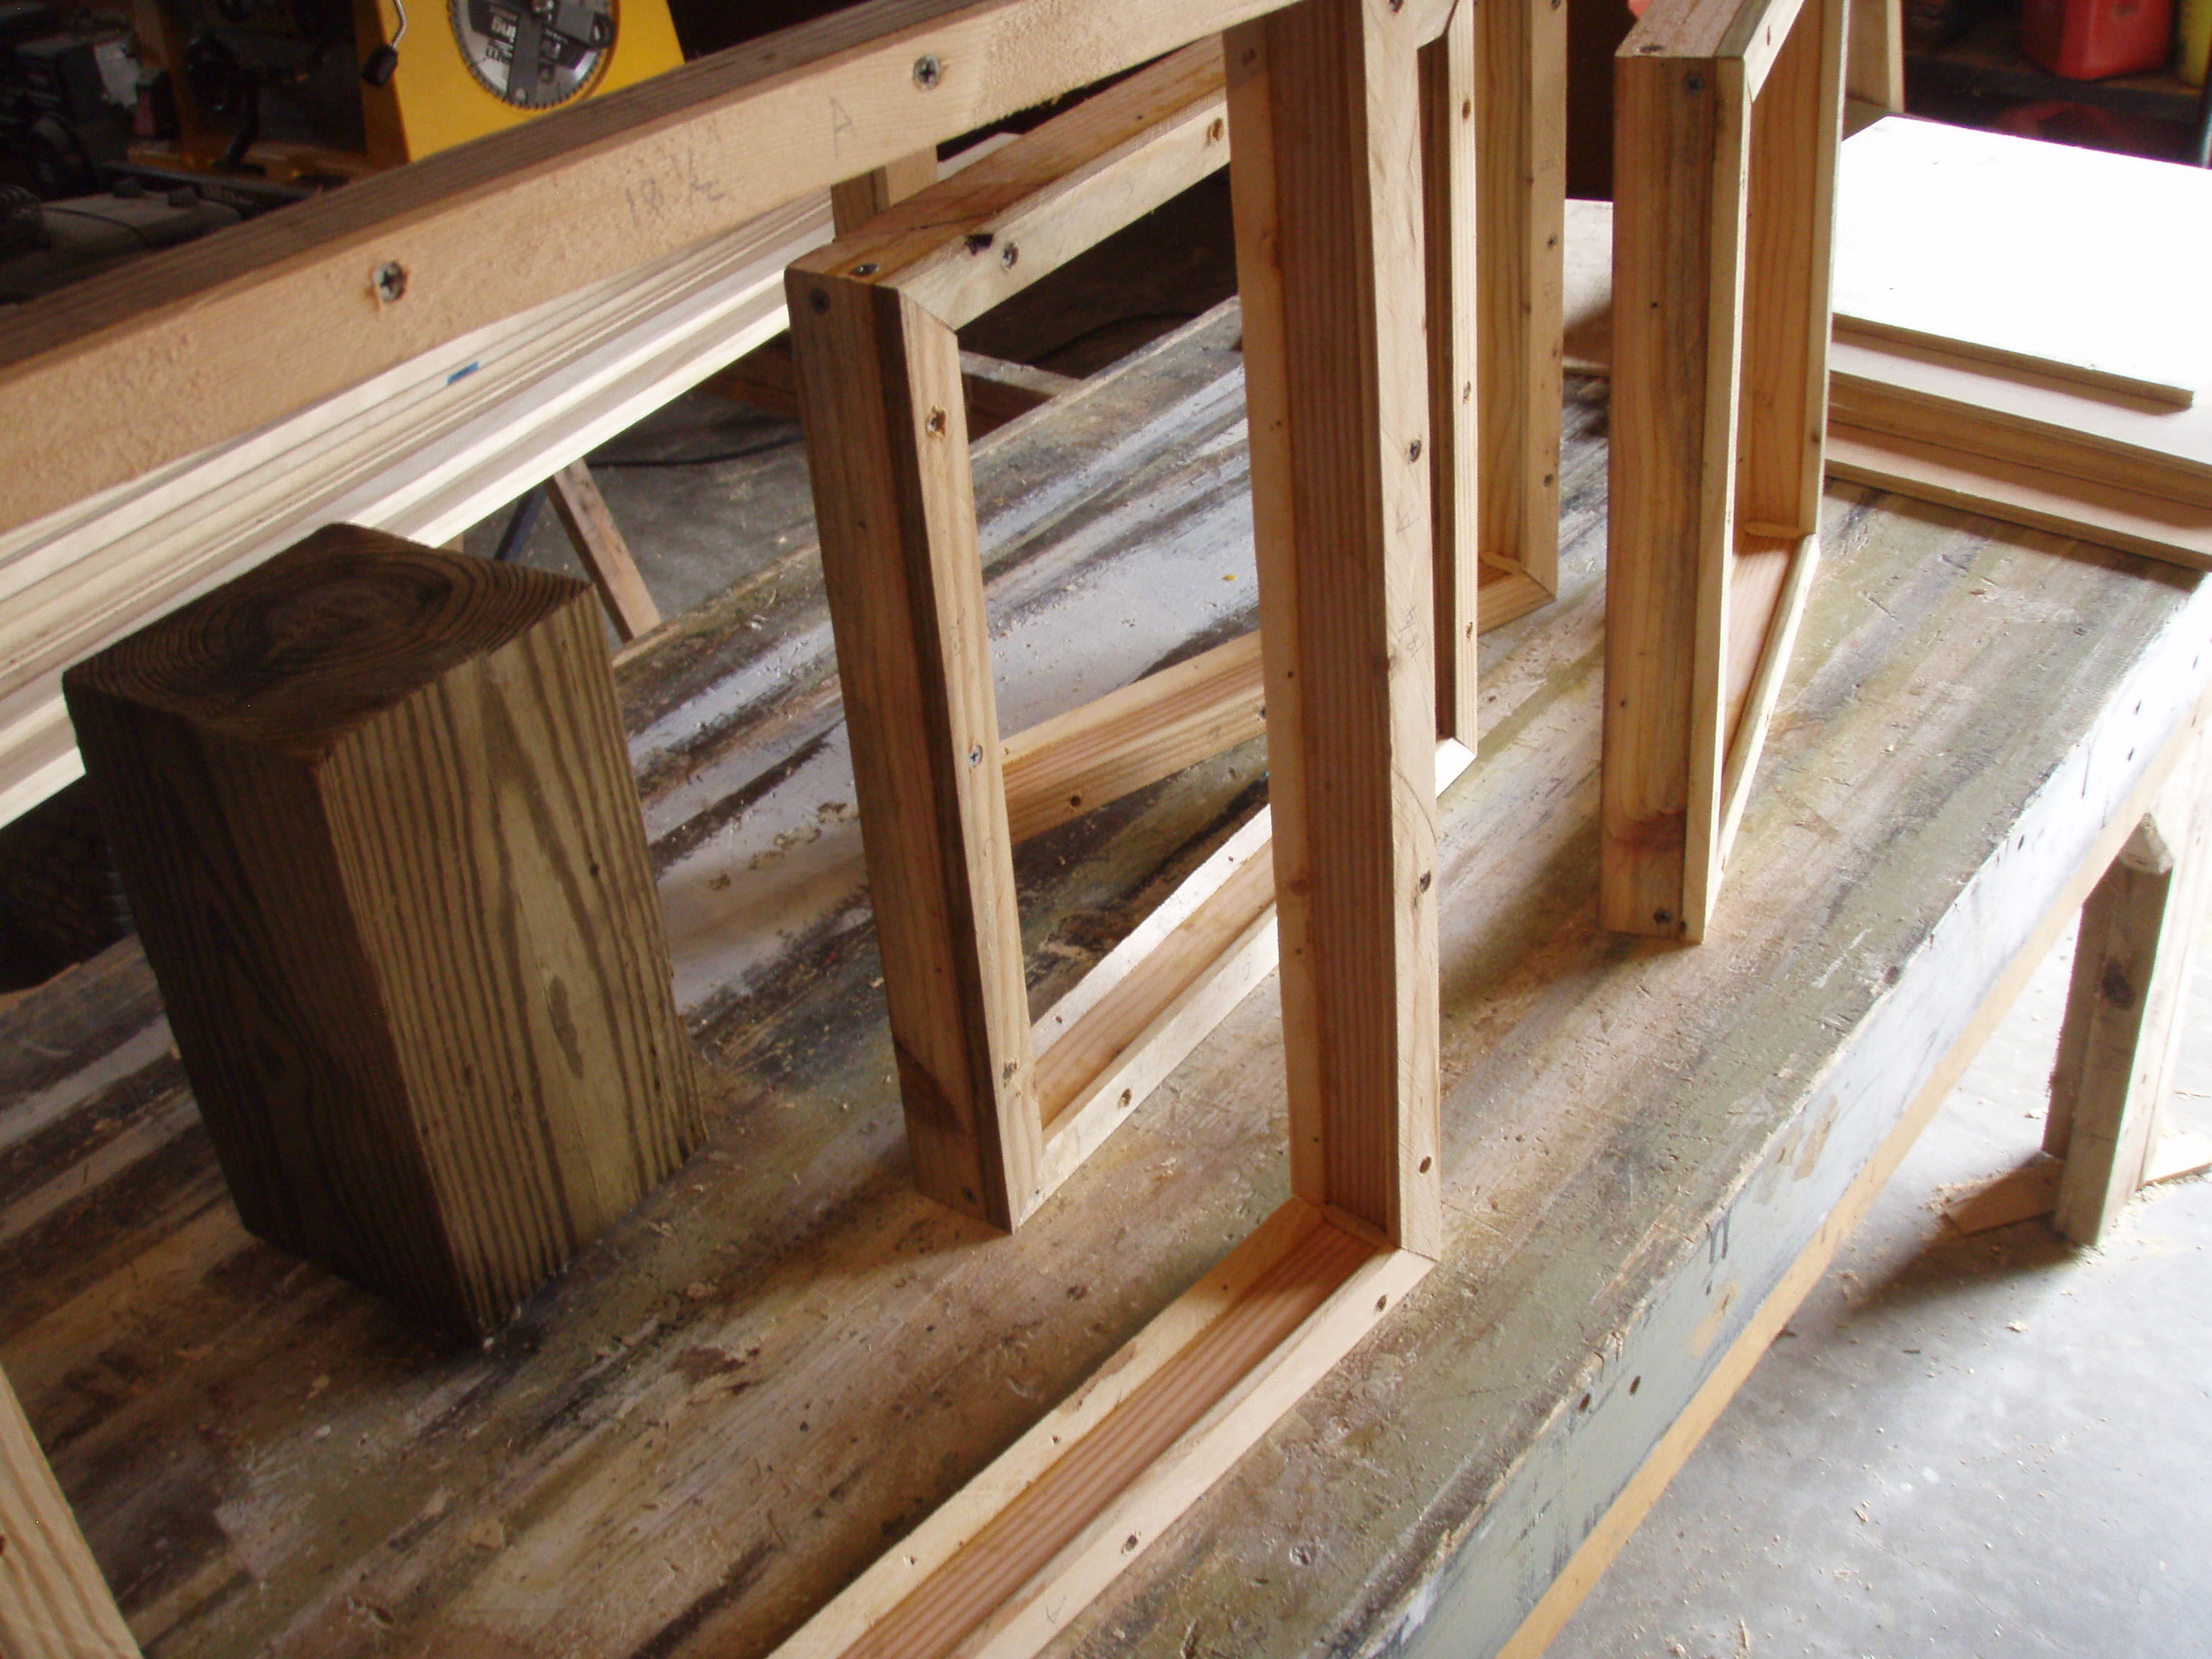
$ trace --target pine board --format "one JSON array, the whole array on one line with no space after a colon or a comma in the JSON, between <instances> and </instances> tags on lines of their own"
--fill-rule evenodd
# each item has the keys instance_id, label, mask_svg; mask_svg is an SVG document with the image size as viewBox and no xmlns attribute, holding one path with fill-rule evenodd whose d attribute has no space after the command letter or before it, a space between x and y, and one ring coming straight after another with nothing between
<instances>
[{"instance_id":1,"label":"pine board","mask_svg":"<svg viewBox=\"0 0 2212 1659\"><path fill-rule=\"evenodd\" d=\"M2169 163L1893 116L1875 123L1846 143L1839 180L1835 304L1838 327L1922 344L1940 342L1993 362L2036 368L2090 388L2110 387L2186 408L2212 381L2212 308L2204 304L2205 274L2212 270L2212 174Z\"/></svg>"}]
</instances>

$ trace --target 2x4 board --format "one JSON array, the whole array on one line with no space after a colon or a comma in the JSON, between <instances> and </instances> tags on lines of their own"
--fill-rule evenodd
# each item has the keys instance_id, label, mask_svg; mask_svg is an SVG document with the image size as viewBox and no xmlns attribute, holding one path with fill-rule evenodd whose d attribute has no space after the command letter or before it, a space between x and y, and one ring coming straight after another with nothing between
<instances>
[{"instance_id":1,"label":"2x4 board","mask_svg":"<svg viewBox=\"0 0 2212 1659\"><path fill-rule=\"evenodd\" d=\"M1846 11L1843 0L1685 0L1650 10L1617 54L1613 345L1600 916L1610 929L1702 939L1815 567L1825 435L1833 216Z\"/></svg>"}]
</instances>

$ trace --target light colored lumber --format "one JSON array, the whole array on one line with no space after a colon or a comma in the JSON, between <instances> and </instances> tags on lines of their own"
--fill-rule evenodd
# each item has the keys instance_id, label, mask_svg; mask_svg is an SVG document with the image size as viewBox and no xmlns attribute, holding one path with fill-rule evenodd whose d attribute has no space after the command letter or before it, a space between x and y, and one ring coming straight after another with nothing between
<instances>
[{"instance_id":1,"label":"light colored lumber","mask_svg":"<svg viewBox=\"0 0 2212 1659\"><path fill-rule=\"evenodd\" d=\"M2100 1242L2144 1178L2180 1039L2181 1014L2203 893L2203 866L2212 856L2212 769L2202 744L2197 755L2179 767L2085 904L2057 1062L2054 1067L2045 1149L2064 1159L2055 1208L2055 1224L2069 1237L2086 1245Z\"/></svg>"},{"instance_id":2,"label":"light colored lumber","mask_svg":"<svg viewBox=\"0 0 2212 1659\"><path fill-rule=\"evenodd\" d=\"M1838 319L1856 330L2044 372L2185 407L2212 381L2212 318L2203 302L2203 273L2212 267L2212 175L2169 163L1923 121L1892 118L1856 134L1845 148L1838 201Z\"/></svg>"},{"instance_id":3,"label":"light colored lumber","mask_svg":"<svg viewBox=\"0 0 2212 1659\"><path fill-rule=\"evenodd\" d=\"M1429 1254L1438 1239L1435 737L1428 420L1416 33L1407 18L1343 0L1310 1L1226 36L1235 198L1266 677L1293 1192L1353 1215L1401 1247Z\"/></svg>"},{"instance_id":4,"label":"light colored lumber","mask_svg":"<svg viewBox=\"0 0 2212 1659\"><path fill-rule=\"evenodd\" d=\"M1557 596L1555 591L1526 573L1486 565L1481 571L1478 593L1478 625L1480 632L1500 627L1551 603Z\"/></svg>"},{"instance_id":5,"label":"light colored lumber","mask_svg":"<svg viewBox=\"0 0 2212 1659\"><path fill-rule=\"evenodd\" d=\"M2186 505L1949 449L1934 444L1838 424L1831 428L1826 465L1831 476L1877 486L1916 497L2200 569L2212 568L2212 507Z\"/></svg>"},{"instance_id":6,"label":"light colored lumber","mask_svg":"<svg viewBox=\"0 0 2212 1659\"><path fill-rule=\"evenodd\" d=\"M1003 760L1012 836L1018 843L1264 732L1260 642L1256 633L1242 636L1024 730L1005 742Z\"/></svg>"},{"instance_id":7,"label":"light colored lumber","mask_svg":"<svg viewBox=\"0 0 2212 1659\"><path fill-rule=\"evenodd\" d=\"M585 460L579 459L550 474L545 483L549 498L579 557L582 561L621 639L629 642L660 623L660 615Z\"/></svg>"},{"instance_id":8,"label":"light colored lumber","mask_svg":"<svg viewBox=\"0 0 2212 1659\"><path fill-rule=\"evenodd\" d=\"M1566 24L1565 8L1547 0L1506 0L1477 6L1477 252L1479 300L1480 551L1486 563L1520 572L1550 593L1558 586L1562 319L1565 186Z\"/></svg>"},{"instance_id":9,"label":"light colored lumber","mask_svg":"<svg viewBox=\"0 0 2212 1659\"><path fill-rule=\"evenodd\" d=\"M1711 691L1699 708L1700 670L1720 649L1720 587L1732 552L1736 416L1734 382L1741 263L1739 192L1749 106L1737 70L1726 79L1720 62L1632 51L1640 32L1664 20L1650 12L1615 59L1616 112L1613 347L1608 545L1605 755L1602 780L1601 918L1608 929L1699 936L1708 861L1717 837L1721 741Z\"/></svg>"},{"instance_id":10,"label":"light colored lumber","mask_svg":"<svg viewBox=\"0 0 2212 1659\"><path fill-rule=\"evenodd\" d=\"M139 1652L6 1376L0 1374L0 1650L14 1659L138 1659Z\"/></svg>"},{"instance_id":11,"label":"light colored lumber","mask_svg":"<svg viewBox=\"0 0 2212 1659\"><path fill-rule=\"evenodd\" d=\"M1765 626L1750 674L1743 682L1740 700L1732 696L1724 729L1730 734L1722 784L1717 858L1725 864L1743 816L1759 757L1794 650L1797 632L1820 562L1819 538L1809 534L1774 550L1779 556L1762 574L1771 579L1773 563L1780 564L1780 582L1771 607L1762 611L1747 602L1744 609L1765 617ZM1745 554L1739 550L1737 572L1741 574Z\"/></svg>"},{"instance_id":12,"label":"light colored lumber","mask_svg":"<svg viewBox=\"0 0 2212 1659\"><path fill-rule=\"evenodd\" d=\"M1185 881L1036 1024L1037 1092L1048 1133L1040 1186L1048 1193L1278 964L1268 813L1265 808ZM1437 745L1437 787L1440 793L1474 763L1471 749L1446 738Z\"/></svg>"},{"instance_id":13,"label":"light colored lumber","mask_svg":"<svg viewBox=\"0 0 2212 1659\"><path fill-rule=\"evenodd\" d=\"M1960 1236L1972 1236L2051 1213L2056 1203L2063 1161L2040 1152L2027 1163L1972 1186L1945 1201L1942 1212L1946 1222Z\"/></svg>"},{"instance_id":14,"label":"light colored lumber","mask_svg":"<svg viewBox=\"0 0 2212 1659\"><path fill-rule=\"evenodd\" d=\"M2093 394L2032 370L1975 364L1947 351L1905 344L1875 346L1850 334L1837 338L1831 360L1834 418L2047 470L2064 477L2111 484L2197 504L2212 504L2212 398L2184 410L2117 393Z\"/></svg>"},{"instance_id":15,"label":"light colored lumber","mask_svg":"<svg viewBox=\"0 0 2212 1659\"><path fill-rule=\"evenodd\" d=\"M1741 419L1736 507L1745 529L1802 537L1819 530L1830 337L1830 311L1845 4L1816 5L1779 41L1771 70L1753 104L1745 210Z\"/></svg>"},{"instance_id":16,"label":"light colored lumber","mask_svg":"<svg viewBox=\"0 0 2212 1659\"><path fill-rule=\"evenodd\" d=\"M933 146L897 158L868 172L831 185L830 198L836 234L847 236L890 206L934 183L939 175L937 157Z\"/></svg>"},{"instance_id":17,"label":"light colored lumber","mask_svg":"<svg viewBox=\"0 0 2212 1659\"><path fill-rule=\"evenodd\" d=\"M1616 217L1605 752L1601 781L1601 918L1609 929L1702 939L1813 571L1822 474L1833 167L1838 140L1844 17L1841 0L1725 7L1717 0L1682 0L1650 11L1616 55Z\"/></svg>"},{"instance_id":18,"label":"light colored lumber","mask_svg":"<svg viewBox=\"0 0 2212 1659\"><path fill-rule=\"evenodd\" d=\"M20 810L78 774L58 692L58 669L271 555L323 524L348 520L434 544L447 539L782 326L781 267L828 233L827 204L817 198L491 331L271 428L0 541L0 798Z\"/></svg>"},{"instance_id":19,"label":"light colored lumber","mask_svg":"<svg viewBox=\"0 0 2212 1659\"><path fill-rule=\"evenodd\" d=\"M1005 1229L1029 1211L1042 1136L1032 1091L1030 1023L957 341L952 331L896 288L829 277L795 265L787 277L824 574L836 639L878 938L916 1182L933 1198Z\"/></svg>"},{"instance_id":20,"label":"light colored lumber","mask_svg":"<svg viewBox=\"0 0 2212 1659\"><path fill-rule=\"evenodd\" d=\"M1255 647L1234 645L1079 710L1004 749L999 741L964 420L952 418L965 397L953 330L1221 166L1228 149L1219 42L1209 40L1152 66L904 201L792 266L787 279L830 608L838 644L884 969L917 1179L925 1192L1005 1229L1018 1224L1112 1124L1113 1115L1084 1112L1045 1160L1046 1126L1109 1054L1122 1054L1123 1088L1164 1076L1168 1047L1129 1040L1179 999L1174 1030L1184 1052L1236 1000L1219 975L1198 1012L1187 993L1204 957L1230 951L1245 986L1259 955L1237 926L1179 933L1180 950L1103 1051L1085 1041L1062 1050L1048 1109L1037 1088L1011 859L1012 842L1246 738L1255 728ZM1109 978L1127 975L1139 960L1127 950L1112 958ZM1021 822L1010 817L1009 766L1020 784ZM887 659L854 668L860 653Z\"/></svg>"},{"instance_id":21,"label":"light colored lumber","mask_svg":"<svg viewBox=\"0 0 2212 1659\"><path fill-rule=\"evenodd\" d=\"M960 327L1224 164L1226 143L1218 44L1207 40L1094 96L1066 114L890 209L801 264L801 270L892 286L949 327Z\"/></svg>"},{"instance_id":22,"label":"light colored lumber","mask_svg":"<svg viewBox=\"0 0 2212 1659\"><path fill-rule=\"evenodd\" d=\"M1847 111L1865 110L1869 120L1887 113L1902 113L1905 106L1902 0L1850 0L1845 77Z\"/></svg>"},{"instance_id":23,"label":"light colored lumber","mask_svg":"<svg viewBox=\"0 0 2212 1659\"><path fill-rule=\"evenodd\" d=\"M1437 734L1474 744L1478 733L1477 677L1480 590L1486 505L1480 491L1483 413L1490 409L1480 365L1480 239L1477 98L1488 93L1478 59L1476 9L1471 3L1453 6L1443 34L1419 49L1420 155L1427 283L1429 410L1436 720ZM1502 377L1500 404L1515 403L1522 376ZM1498 258L1491 263L1503 271L1513 262ZM1461 228L1473 228L1476 236L1461 240Z\"/></svg>"},{"instance_id":24,"label":"light colored lumber","mask_svg":"<svg viewBox=\"0 0 2212 1659\"><path fill-rule=\"evenodd\" d=\"M0 320L0 428L25 435L0 492L0 528L10 527L298 409L505 316L726 230L777 206L1264 12L1268 0L1137 0L1102 10L1041 0L871 0L871 3L750 43L76 285ZM395 264L407 275L402 298L380 304L371 276ZM114 422L110 391L126 385L147 418ZM483 281L485 249L499 249L499 281Z\"/></svg>"},{"instance_id":25,"label":"light colored lumber","mask_svg":"<svg viewBox=\"0 0 2212 1659\"><path fill-rule=\"evenodd\" d=\"M1563 341L1565 366L1572 372L1604 376L1611 374L1613 355L1612 332L1613 205L1611 202L1570 198L1565 209Z\"/></svg>"},{"instance_id":26,"label":"light colored lumber","mask_svg":"<svg viewBox=\"0 0 2212 1659\"><path fill-rule=\"evenodd\" d=\"M785 1659L884 1659L957 1653L975 1659L1013 1659L1041 1650L1072 1611L1097 1595L1424 1278L1431 1263L1411 1252L1382 1249L1337 1226L1316 1206L1291 1199L1216 1269L1162 1314L1070 1397L890 1551L777 1651Z\"/></svg>"}]
</instances>

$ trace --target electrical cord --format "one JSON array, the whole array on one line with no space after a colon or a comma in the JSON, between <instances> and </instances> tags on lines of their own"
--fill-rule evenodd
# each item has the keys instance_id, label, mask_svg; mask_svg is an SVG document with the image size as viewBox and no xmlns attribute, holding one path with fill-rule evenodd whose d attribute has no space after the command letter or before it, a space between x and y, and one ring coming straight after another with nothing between
<instances>
[{"instance_id":1,"label":"electrical cord","mask_svg":"<svg viewBox=\"0 0 2212 1659\"><path fill-rule=\"evenodd\" d=\"M803 441L803 434L793 434L736 449L700 455L663 458L604 458L595 455L589 459L589 465L595 471L605 469L659 469L716 465L750 458L797 445Z\"/></svg>"}]
</instances>

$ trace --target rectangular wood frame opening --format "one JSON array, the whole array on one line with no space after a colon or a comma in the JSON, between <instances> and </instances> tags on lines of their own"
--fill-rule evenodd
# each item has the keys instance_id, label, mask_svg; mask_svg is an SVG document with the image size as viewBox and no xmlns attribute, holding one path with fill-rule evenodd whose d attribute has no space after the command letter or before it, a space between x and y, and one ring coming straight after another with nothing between
<instances>
[{"instance_id":1,"label":"rectangular wood frame opening","mask_svg":"<svg viewBox=\"0 0 2212 1659\"><path fill-rule=\"evenodd\" d=\"M791 268L788 303L891 1023L917 1183L939 1201L1009 1229L1030 1213L1276 963L1269 814L1264 811L1215 853L1058 1003L1032 1018L1025 983L1011 853L1014 844L1260 734L1263 696L1260 636L1249 634L1001 741L992 679L956 330L1227 161L1228 110L1219 43L1189 46L886 212ZM1419 360L1443 422L1427 463L1441 503L1474 500L1474 263L1468 239L1444 237L1428 275L1454 324ZM1474 39L1468 21L1423 55L1426 206L1444 224L1472 219ZM1437 726L1473 738L1476 586L1474 514L1432 577L1440 623L1463 647L1437 655Z\"/></svg>"},{"instance_id":2,"label":"rectangular wood frame opening","mask_svg":"<svg viewBox=\"0 0 2212 1659\"><path fill-rule=\"evenodd\" d=\"M1702 939L1778 695L1816 562L1824 452L1835 175L1840 131L1845 0L1662 0L1632 32L1616 56L1616 197L1607 667L1601 822L1601 921L1614 930Z\"/></svg>"},{"instance_id":3,"label":"rectangular wood frame opening","mask_svg":"<svg viewBox=\"0 0 2212 1659\"><path fill-rule=\"evenodd\" d=\"M1457 740L1437 741L1431 421L1430 319L1419 161L1421 47L1439 37L1472 49L1472 7L1308 0L1225 36L1267 690L1294 1196L1079 1389L801 1628L781 1650L787 1656L1020 1656L1034 1653L1211 1486L1427 1273L1440 1247L1437 793L1473 757ZM911 301L893 292L866 296L888 336L933 340L933 374L957 360L940 338L912 325ZM901 418L926 433L938 404L906 404ZM793 317L812 303L805 274L793 276Z\"/></svg>"}]
</instances>

